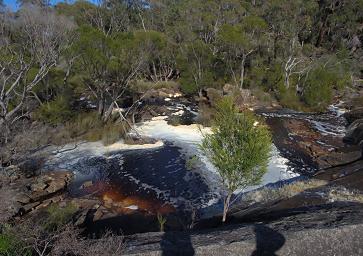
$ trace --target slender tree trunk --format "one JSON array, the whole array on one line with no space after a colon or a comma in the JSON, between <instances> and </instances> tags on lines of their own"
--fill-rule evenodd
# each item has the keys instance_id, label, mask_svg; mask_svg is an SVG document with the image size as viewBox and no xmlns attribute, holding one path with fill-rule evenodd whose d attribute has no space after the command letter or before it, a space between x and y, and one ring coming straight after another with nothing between
<instances>
[{"instance_id":1,"label":"slender tree trunk","mask_svg":"<svg viewBox=\"0 0 363 256\"><path fill-rule=\"evenodd\" d=\"M285 83L284 81L286 89L289 89L290 85L290 79L289 81L290 76L289 72L285 72Z\"/></svg>"},{"instance_id":2,"label":"slender tree trunk","mask_svg":"<svg viewBox=\"0 0 363 256\"><path fill-rule=\"evenodd\" d=\"M226 221L227 213L229 209L230 203L230 201L232 194L231 192L228 192L228 194L226 198L224 200L224 206L223 215L222 222L224 223Z\"/></svg>"},{"instance_id":3,"label":"slender tree trunk","mask_svg":"<svg viewBox=\"0 0 363 256\"><path fill-rule=\"evenodd\" d=\"M104 99L102 95L99 99L98 106L98 112L101 118L103 116L104 112Z\"/></svg>"},{"instance_id":4,"label":"slender tree trunk","mask_svg":"<svg viewBox=\"0 0 363 256\"><path fill-rule=\"evenodd\" d=\"M111 115L115 104L113 103L115 102L112 102L105 113L104 113L103 117L103 121L106 123L109 119Z\"/></svg>"},{"instance_id":5,"label":"slender tree trunk","mask_svg":"<svg viewBox=\"0 0 363 256\"><path fill-rule=\"evenodd\" d=\"M245 68L245 64L246 56L243 56L242 58L241 65L240 80L240 89L243 89L244 79Z\"/></svg>"}]
</instances>

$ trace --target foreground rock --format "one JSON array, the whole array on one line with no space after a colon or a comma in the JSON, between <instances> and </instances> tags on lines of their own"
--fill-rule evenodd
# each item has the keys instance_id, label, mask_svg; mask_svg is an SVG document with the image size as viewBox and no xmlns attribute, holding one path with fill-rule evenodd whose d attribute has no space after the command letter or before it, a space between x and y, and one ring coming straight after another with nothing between
<instances>
[{"instance_id":1,"label":"foreground rock","mask_svg":"<svg viewBox=\"0 0 363 256\"><path fill-rule=\"evenodd\" d=\"M363 119L357 119L347 128L347 132L343 140L345 143L353 145L358 145L361 147L362 151L362 156L363 154Z\"/></svg>"},{"instance_id":2,"label":"foreground rock","mask_svg":"<svg viewBox=\"0 0 363 256\"><path fill-rule=\"evenodd\" d=\"M363 119L363 107L359 108L357 108L353 110L348 112L343 115L346 120L347 120L348 124L352 124L355 121L359 119Z\"/></svg>"},{"instance_id":3,"label":"foreground rock","mask_svg":"<svg viewBox=\"0 0 363 256\"><path fill-rule=\"evenodd\" d=\"M63 198L62 195L72 178L72 173L67 171L60 171L48 172L35 177L25 177L15 166L12 171L6 170L3 171L0 176L1 181L0 188L0 199L2 203L2 206L0 210L0 221L6 221L13 217L20 216L30 212L34 210L46 207L52 203L60 202Z\"/></svg>"},{"instance_id":4,"label":"foreground rock","mask_svg":"<svg viewBox=\"0 0 363 256\"><path fill-rule=\"evenodd\" d=\"M362 205L343 205L339 207L333 207L290 216L254 224L236 225L228 226L212 230L189 232L152 233L142 234L126 237L125 255L302 255L306 256L325 255L361 255L363 246L363 216Z\"/></svg>"}]
</instances>

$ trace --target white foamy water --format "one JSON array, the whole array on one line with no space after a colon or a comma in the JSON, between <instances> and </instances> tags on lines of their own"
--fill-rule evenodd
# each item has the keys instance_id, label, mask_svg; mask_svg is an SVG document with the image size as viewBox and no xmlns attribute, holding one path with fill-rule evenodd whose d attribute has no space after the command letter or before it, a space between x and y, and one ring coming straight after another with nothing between
<instances>
[{"instance_id":1,"label":"white foamy water","mask_svg":"<svg viewBox=\"0 0 363 256\"><path fill-rule=\"evenodd\" d=\"M204 127L196 124L175 126L169 125L166 120L167 117L156 117L151 120L138 125L136 129L142 135L151 137L157 139L170 141L182 148L187 156L197 155L204 165L204 168L200 169L199 170L203 176L213 183L220 183L220 178L215 168L205 156L203 155L198 146L201 142L203 137L202 134L211 132L210 128ZM236 191L236 193L245 192L267 184L296 177L300 175L291 170L288 165L289 160L281 156L281 155L277 148L273 144L271 155L268 166L268 171L263 178L261 185L250 187L242 191L243 190Z\"/></svg>"},{"instance_id":2,"label":"white foamy water","mask_svg":"<svg viewBox=\"0 0 363 256\"><path fill-rule=\"evenodd\" d=\"M121 140L113 144L105 146L101 141L93 142L82 142L72 143L59 147L52 147L50 150L51 154L47 161L46 165L50 166L54 165L61 169L70 169L71 171L73 165L77 164L79 160L85 157L101 157L111 153L126 150L152 149L156 149L161 147L165 144L160 140L153 144L133 145L126 144Z\"/></svg>"}]
</instances>

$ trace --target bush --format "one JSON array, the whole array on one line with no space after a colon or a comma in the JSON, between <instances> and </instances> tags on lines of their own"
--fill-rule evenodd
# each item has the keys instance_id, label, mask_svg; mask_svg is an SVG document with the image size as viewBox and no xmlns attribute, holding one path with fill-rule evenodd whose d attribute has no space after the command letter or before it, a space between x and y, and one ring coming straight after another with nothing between
<instances>
[{"instance_id":1,"label":"bush","mask_svg":"<svg viewBox=\"0 0 363 256\"><path fill-rule=\"evenodd\" d=\"M41 121L47 123L54 125L62 123L72 118L73 113L71 107L71 103L70 98L69 98L65 96L59 96L54 100L44 104L39 107L35 114L35 117Z\"/></svg>"},{"instance_id":2,"label":"bush","mask_svg":"<svg viewBox=\"0 0 363 256\"><path fill-rule=\"evenodd\" d=\"M197 165L199 161L199 157L196 155L194 155L190 157L186 160L185 166L187 170L193 170Z\"/></svg>"},{"instance_id":3,"label":"bush","mask_svg":"<svg viewBox=\"0 0 363 256\"><path fill-rule=\"evenodd\" d=\"M50 205L47 209L47 212L48 216L44 224L44 228L49 231L54 231L64 226L72 220L72 218L77 211L77 209L73 204L69 203L65 206L61 208L58 204L54 204Z\"/></svg>"},{"instance_id":4,"label":"bush","mask_svg":"<svg viewBox=\"0 0 363 256\"><path fill-rule=\"evenodd\" d=\"M12 228L6 226L2 228L2 232L0 235L0 255L12 256L16 256L20 255L25 256L32 255L31 250L27 248L25 244L21 241L18 236L19 234L14 233Z\"/></svg>"},{"instance_id":5,"label":"bush","mask_svg":"<svg viewBox=\"0 0 363 256\"><path fill-rule=\"evenodd\" d=\"M267 167L271 146L271 136L268 129L265 125L260 125L253 114L248 112L239 113L230 98L225 98L217 105L217 110L216 117L212 126L212 134L203 134L203 138L201 148L206 155L217 169L227 190L228 194L224 200L223 223L226 219L226 215L230 205L230 200L233 193L238 189L244 189L249 186L256 185L260 183L263 176L267 171Z\"/></svg>"},{"instance_id":6,"label":"bush","mask_svg":"<svg viewBox=\"0 0 363 256\"><path fill-rule=\"evenodd\" d=\"M317 110L324 110L331 102L333 98L333 88L334 84L337 80L336 76L332 73L322 68L318 68L312 72L308 77L306 84L304 88L303 97L304 102L309 106Z\"/></svg>"},{"instance_id":7,"label":"bush","mask_svg":"<svg viewBox=\"0 0 363 256\"><path fill-rule=\"evenodd\" d=\"M311 72L308 76L305 84L302 98L307 105L315 110L321 111L327 109L328 105L332 103L334 94L334 90L341 90L345 88L349 82L349 78L347 73L342 73L335 69L331 69L323 67L318 67Z\"/></svg>"},{"instance_id":8,"label":"bush","mask_svg":"<svg viewBox=\"0 0 363 256\"><path fill-rule=\"evenodd\" d=\"M301 102L300 98L297 94L295 90L295 88L291 88L287 89L286 88L283 84L279 89L278 99L280 103L283 107L292 109L296 110L301 111L305 109L303 102Z\"/></svg>"}]
</instances>

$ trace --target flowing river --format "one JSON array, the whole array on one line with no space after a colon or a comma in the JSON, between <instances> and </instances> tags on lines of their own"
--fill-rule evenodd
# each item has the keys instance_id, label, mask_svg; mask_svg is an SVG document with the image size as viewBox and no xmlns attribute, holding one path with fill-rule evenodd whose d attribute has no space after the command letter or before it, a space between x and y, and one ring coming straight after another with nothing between
<instances>
[{"instance_id":1,"label":"flowing river","mask_svg":"<svg viewBox=\"0 0 363 256\"><path fill-rule=\"evenodd\" d=\"M75 178L69 189L69 196L74 197L81 197L93 195L99 198L105 206L118 213L123 218L119 222L122 229L122 223L128 223L135 215L139 216L134 223L146 223L150 221L148 216L154 216L159 213L164 215L172 214L181 216L187 212L197 211L199 216L209 217L222 209L221 199L225 193L219 176L214 167L201 152L199 148L203 133L209 133L210 129L193 123L198 114L196 106L183 104L175 100L167 100L168 108L172 112L166 116L158 116L149 121L137 124L135 128L138 134L155 139L157 143L140 145L126 145L121 141L109 146L105 146L100 142L81 142L76 145L72 144L54 150L52 155L45 164L44 169L65 169L73 171ZM289 180L301 176L295 170L297 166L284 157L275 146L273 146L267 172L260 186L277 183L285 180ZM316 126L324 132L339 132L340 126L335 129L324 126L324 122L314 119ZM288 113L278 114L261 114L267 117L282 115L286 117L298 114ZM174 126L170 124L170 120L178 118L181 125ZM235 196L239 194L258 187L251 187L243 191L237 191ZM84 186L85 182L91 182L89 186ZM115 220L108 224L115 225Z\"/></svg>"}]
</instances>

